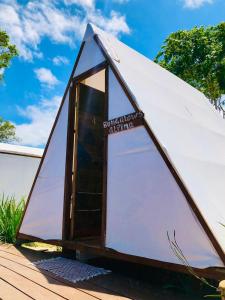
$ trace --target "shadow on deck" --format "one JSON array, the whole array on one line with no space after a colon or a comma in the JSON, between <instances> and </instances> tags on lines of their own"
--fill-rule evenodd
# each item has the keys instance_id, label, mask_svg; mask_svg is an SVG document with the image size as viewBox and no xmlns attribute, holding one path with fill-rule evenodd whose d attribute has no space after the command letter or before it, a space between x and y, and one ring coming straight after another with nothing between
<instances>
[{"instance_id":1,"label":"shadow on deck","mask_svg":"<svg viewBox=\"0 0 225 300\"><path fill-rule=\"evenodd\" d=\"M135 299L140 300L194 300L203 299L203 295L213 292L202 287L201 283L191 277L191 276L132 263L124 262L113 259L99 258L90 259L87 263L102 267L106 269L113 270L111 274L100 276L81 282L74 284L60 278L49 272L37 268L32 262L44 259L60 256L61 252L56 252L36 251L18 246L8 245L0 245L0 298L4 299L61 299L92 300L96 299L109 300Z\"/></svg>"}]
</instances>

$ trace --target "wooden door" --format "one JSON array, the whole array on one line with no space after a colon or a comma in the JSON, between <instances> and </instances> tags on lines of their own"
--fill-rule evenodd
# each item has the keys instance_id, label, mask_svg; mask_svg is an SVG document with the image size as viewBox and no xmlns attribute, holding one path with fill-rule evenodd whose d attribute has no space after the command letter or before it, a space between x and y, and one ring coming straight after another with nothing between
<instances>
[{"instance_id":1,"label":"wooden door","mask_svg":"<svg viewBox=\"0 0 225 300\"><path fill-rule=\"evenodd\" d=\"M77 168L76 172L75 193L74 229L74 234L75 238L84 237L95 237L101 235L102 207L103 175L103 148L104 144L103 134L104 109L105 99L105 93L83 84L79 84L78 124L78 130L76 154L76 164Z\"/></svg>"}]
</instances>

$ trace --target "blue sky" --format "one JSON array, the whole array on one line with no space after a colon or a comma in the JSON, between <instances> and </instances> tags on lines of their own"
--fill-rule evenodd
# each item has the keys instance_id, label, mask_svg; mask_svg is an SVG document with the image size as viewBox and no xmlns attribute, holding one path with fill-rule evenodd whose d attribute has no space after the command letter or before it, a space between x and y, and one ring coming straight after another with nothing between
<instances>
[{"instance_id":1,"label":"blue sky","mask_svg":"<svg viewBox=\"0 0 225 300\"><path fill-rule=\"evenodd\" d=\"M46 141L77 54L87 22L90 21L105 30L117 36L124 42L149 58L153 59L168 34L180 29L186 29L201 25L213 25L225 20L225 0L219 0L113 0L109 1L97 0L33 0L29 1L23 0L19 1L13 0L0 0L0 28L6 30L20 51L20 57L14 59L9 69L4 71L4 81L0 86L0 115L14 123L17 130L17 134L20 139L20 144L43 147Z\"/></svg>"}]
</instances>

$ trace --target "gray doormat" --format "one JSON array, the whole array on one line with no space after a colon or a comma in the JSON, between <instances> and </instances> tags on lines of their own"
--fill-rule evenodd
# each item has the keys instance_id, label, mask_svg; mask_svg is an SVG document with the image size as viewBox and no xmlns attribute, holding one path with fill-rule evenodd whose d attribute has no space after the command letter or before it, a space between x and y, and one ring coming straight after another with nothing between
<instances>
[{"instance_id":1,"label":"gray doormat","mask_svg":"<svg viewBox=\"0 0 225 300\"><path fill-rule=\"evenodd\" d=\"M56 275L57 276L74 283L92 278L100 275L104 275L110 273L111 271L100 268L93 266L74 260L61 257L57 257L57 258L48 259L35 262L33 263L39 268L48 271Z\"/></svg>"}]
</instances>

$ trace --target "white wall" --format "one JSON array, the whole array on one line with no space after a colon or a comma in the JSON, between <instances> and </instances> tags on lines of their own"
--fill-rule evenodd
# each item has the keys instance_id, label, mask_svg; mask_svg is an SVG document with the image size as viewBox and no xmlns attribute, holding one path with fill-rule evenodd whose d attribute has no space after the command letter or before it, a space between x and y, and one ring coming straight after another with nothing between
<instances>
[{"instance_id":1,"label":"white wall","mask_svg":"<svg viewBox=\"0 0 225 300\"><path fill-rule=\"evenodd\" d=\"M40 162L40 158L11 154L4 153L0 153L0 197L4 193L5 196L14 196L18 202L22 197L27 197L29 194L34 178Z\"/></svg>"}]
</instances>

